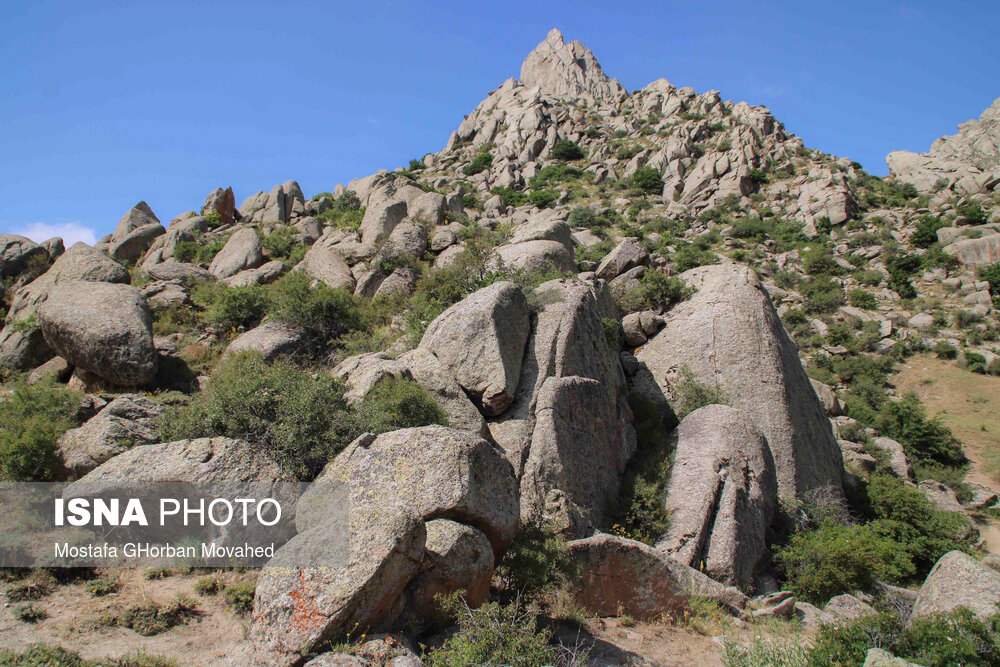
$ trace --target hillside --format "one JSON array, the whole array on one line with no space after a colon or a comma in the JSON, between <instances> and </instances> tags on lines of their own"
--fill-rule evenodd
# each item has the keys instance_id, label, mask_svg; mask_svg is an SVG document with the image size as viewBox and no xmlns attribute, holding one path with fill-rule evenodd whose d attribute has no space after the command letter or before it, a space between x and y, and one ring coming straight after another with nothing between
<instances>
[{"instance_id":1,"label":"hillside","mask_svg":"<svg viewBox=\"0 0 1000 667\"><path fill-rule=\"evenodd\" d=\"M0 333L0 469L6 482L71 481L74 489L146 487L163 482L300 484L292 537L260 571L183 566L153 575L150 585L156 652L187 663L251 665L672 664L780 664L876 664L878 648L923 665L998 664L1000 583L996 547L998 500L994 403L971 395L1000 376L1000 192L998 103L923 154L891 153L889 178L872 177L857 163L806 146L766 109L658 80L632 93L604 72L592 52L553 29L510 78L465 117L441 150L308 196L291 180L243 199L223 186L166 225L141 201L94 247L0 235L5 325ZM8 571L12 619L0 622L0 646L19 652L32 637L96 659L146 647L136 626L135 575L108 567L76 568L70 580L41 567ZM93 581L118 581L104 592L98 612L86 597ZM226 628L209 636L199 657L193 624ZM200 597L170 603L179 586ZM170 653L171 632L184 639L183 651ZM246 638L236 638L231 616L246 624Z\"/></svg>"}]
</instances>

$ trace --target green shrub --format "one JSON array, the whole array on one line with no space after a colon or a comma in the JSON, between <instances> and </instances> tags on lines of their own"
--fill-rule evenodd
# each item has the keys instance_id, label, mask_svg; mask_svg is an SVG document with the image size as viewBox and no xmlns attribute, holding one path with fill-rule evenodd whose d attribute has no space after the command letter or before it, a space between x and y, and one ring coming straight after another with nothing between
<instances>
[{"instance_id":1,"label":"green shrub","mask_svg":"<svg viewBox=\"0 0 1000 667\"><path fill-rule=\"evenodd\" d=\"M566 139L559 139L554 145L551 151L551 156L553 159L570 161L571 160L583 159L586 156L584 150L576 143Z\"/></svg>"},{"instance_id":2,"label":"green shrub","mask_svg":"<svg viewBox=\"0 0 1000 667\"><path fill-rule=\"evenodd\" d=\"M67 430L76 425L76 413L79 403L78 395L55 383L53 378L29 386L21 379L11 379L3 387L10 392L0 403L0 476L6 481L52 481L61 468L61 461L58 452L57 439Z\"/></svg>"},{"instance_id":3,"label":"green shrub","mask_svg":"<svg viewBox=\"0 0 1000 667\"><path fill-rule=\"evenodd\" d=\"M178 241L175 246L173 257L177 262L191 263L197 260L201 245L193 241Z\"/></svg>"},{"instance_id":4,"label":"green shrub","mask_svg":"<svg viewBox=\"0 0 1000 667\"><path fill-rule=\"evenodd\" d=\"M843 289L835 279L825 275L811 276L801 287L800 290L806 299L805 312L812 314L828 313L837 310L844 302Z\"/></svg>"},{"instance_id":5,"label":"green shrub","mask_svg":"<svg viewBox=\"0 0 1000 667\"><path fill-rule=\"evenodd\" d=\"M943 359L956 359L958 355L958 350L956 347L945 341L938 341L933 348L933 350L937 357Z\"/></svg>"},{"instance_id":6,"label":"green shrub","mask_svg":"<svg viewBox=\"0 0 1000 667\"><path fill-rule=\"evenodd\" d=\"M664 312L680 301L686 300L695 291L686 282L675 276L668 276L655 270L648 270L643 276L638 287L623 295L619 300L619 307L625 312L634 312L647 309L653 309Z\"/></svg>"},{"instance_id":7,"label":"green shrub","mask_svg":"<svg viewBox=\"0 0 1000 667\"><path fill-rule=\"evenodd\" d=\"M982 209L981 205L977 202L972 202L958 207L956 210L959 216L965 218L967 225L982 225L987 223L989 219L987 212Z\"/></svg>"},{"instance_id":8,"label":"green shrub","mask_svg":"<svg viewBox=\"0 0 1000 667\"><path fill-rule=\"evenodd\" d=\"M245 439L269 453L276 461L303 479L314 477L330 457L357 435L357 428L344 400L342 387L326 375L303 372L287 362L264 363L258 354L244 352L227 357L213 370L208 388L199 394L187 405L174 408L164 415L161 428L163 441L200 437L225 436Z\"/></svg>"},{"instance_id":9,"label":"green shrub","mask_svg":"<svg viewBox=\"0 0 1000 667\"><path fill-rule=\"evenodd\" d=\"M630 178L628 182L629 186L637 189L649 194L660 194L663 189L663 184L662 175L656 168L645 166L636 170Z\"/></svg>"},{"instance_id":10,"label":"green shrub","mask_svg":"<svg viewBox=\"0 0 1000 667\"><path fill-rule=\"evenodd\" d=\"M767 174L765 170L759 169L751 169L748 174L751 181L755 184L759 185L768 183L769 179Z\"/></svg>"},{"instance_id":11,"label":"green shrub","mask_svg":"<svg viewBox=\"0 0 1000 667\"><path fill-rule=\"evenodd\" d=\"M968 608L960 608L952 612L933 614L917 618L907 630L893 652L926 667L948 667L954 665L985 665L994 667L1000 664L1000 616L995 615L985 621L977 619Z\"/></svg>"},{"instance_id":12,"label":"green shrub","mask_svg":"<svg viewBox=\"0 0 1000 667\"><path fill-rule=\"evenodd\" d=\"M475 155L470 163L464 167L462 171L467 177L481 172L490 168L493 160L493 155L488 152L480 152Z\"/></svg>"},{"instance_id":13,"label":"green shrub","mask_svg":"<svg viewBox=\"0 0 1000 667\"><path fill-rule=\"evenodd\" d=\"M678 249L673 256L674 266L675 271L680 273L699 266L714 264L719 262L718 256L714 253L706 249L702 249L694 244L687 244Z\"/></svg>"},{"instance_id":14,"label":"green shrub","mask_svg":"<svg viewBox=\"0 0 1000 667\"><path fill-rule=\"evenodd\" d=\"M695 410L708 405L720 404L727 405L729 400L718 386L710 386L699 381L688 367L684 366L679 371L680 378L676 383L674 393L674 409L678 419L682 419Z\"/></svg>"},{"instance_id":15,"label":"green shrub","mask_svg":"<svg viewBox=\"0 0 1000 667\"><path fill-rule=\"evenodd\" d=\"M896 253L887 261L887 268L890 274L889 287L903 299L915 298L917 293L911 282L911 278L921 267L922 262L919 256L905 253Z\"/></svg>"},{"instance_id":16,"label":"green shrub","mask_svg":"<svg viewBox=\"0 0 1000 667\"><path fill-rule=\"evenodd\" d=\"M491 189L492 194L500 196L504 205L508 207L518 207L524 205L528 200L528 195L525 191L515 190L506 186L498 187Z\"/></svg>"},{"instance_id":17,"label":"green shrub","mask_svg":"<svg viewBox=\"0 0 1000 667\"><path fill-rule=\"evenodd\" d=\"M215 299L208 309L205 317L206 321L214 325L222 331L234 332L255 327L261 322L268 310L269 306L267 288L259 285L226 288L220 285L209 288L217 290ZM203 290L204 294L208 294L208 290Z\"/></svg>"},{"instance_id":18,"label":"green shrub","mask_svg":"<svg viewBox=\"0 0 1000 667\"><path fill-rule=\"evenodd\" d=\"M603 318L602 321L606 342L613 353L616 353L624 347L624 337L621 324L616 318Z\"/></svg>"},{"instance_id":19,"label":"green shrub","mask_svg":"<svg viewBox=\"0 0 1000 667\"><path fill-rule=\"evenodd\" d=\"M245 581L227 585L222 592L224 598L231 609L236 613L242 615L249 615L253 610L253 606L256 584L252 581Z\"/></svg>"},{"instance_id":20,"label":"green shrub","mask_svg":"<svg viewBox=\"0 0 1000 667\"><path fill-rule=\"evenodd\" d=\"M86 661L77 653L69 651L60 646L37 643L29 645L23 652L17 652L13 650L0 650L0 666L5 667L92 667L93 663Z\"/></svg>"},{"instance_id":21,"label":"green shrub","mask_svg":"<svg viewBox=\"0 0 1000 667\"><path fill-rule=\"evenodd\" d=\"M105 576L89 581L85 586L85 590L94 597L102 597L116 593L118 591L120 583L117 577L109 576Z\"/></svg>"},{"instance_id":22,"label":"green shrub","mask_svg":"<svg viewBox=\"0 0 1000 667\"><path fill-rule=\"evenodd\" d=\"M748 646L744 646L728 638L723 639L722 661L725 667L807 667L808 651L797 643L776 638L768 639L755 635Z\"/></svg>"},{"instance_id":23,"label":"green shrub","mask_svg":"<svg viewBox=\"0 0 1000 667\"><path fill-rule=\"evenodd\" d=\"M813 646L809 653L809 667L853 667L864 664L867 652L871 648L880 648L889 649L895 646L903 632L902 624L898 615L885 613L833 624L821 625L813 642Z\"/></svg>"},{"instance_id":24,"label":"green shrub","mask_svg":"<svg viewBox=\"0 0 1000 667\"><path fill-rule=\"evenodd\" d=\"M628 398L637 438L637 451L629 462L622 480L616 523L612 529L613 533L653 545L663 537L669 526L669 520L664 501L671 468L672 443L670 434L676 423L676 416L669 414L665 416L652 402L637 393L630 393Z\"/></svg>"},{"instance_id":25,"label":"green shrub","mask_svg":"<svg viewBox=\"0 0 1000 667\"><path fill-rule=\"evenodd\" d=\"M474 610L469 607L458 592L445 598L437 598L444 612L457 619L459 629L438 648L431 650L427 655L427 667L465 667L469 665L517 665L521 667L543 667L556 664L556 650L550 646L548 633L539 630L535 616L521 607L520 601L507 605L490 602Z\"/></svg>"},{"instance_id":26,"label":"green shrub","mask_svg":"<svg viewBox=\"0 0 1000 667\"><path fill-rule=\"evenodd\" d=\"M365 396L356 411L357 429L375 433L381 433L406 428L417 427L435 424L448 425L447 415L430 394L412 379L391 377L382 380Z\"/></svg>"},{"instance_id":27,"label":"green shrub","mask_svg":"<svg viewBox=\"0 0 1000 667\"><path fill-rule=\"evenodd\" d=\"M11 606L11 614L15 619L25 623L35 624L49 617L44 608L34 603L25 603Z\"/></svg>"},{"instance_id":28,"label":"green shrub","mask_svg":"<svg viewBox=\"0 0 1000 667\"><path fill-rule=\"evenodd\" d=\"M566 584L577 572L576 564L568 554L566 539L549 526L534 521L523 526L510 547L497 566L496 575L503 590L521 595L530 596L555 589Z\"/></svg>"},{"instance_id":29,"label":"green shrub","mask_svg":"<svg viewBox=\"0 0 1000 667\"><path fill-rule=\"evenodd\" d=\"M555 202L559 195L557 191L547 188L542 189L532 190L529 195L528 198L529 203L541 209L547 208Z\"/></svg>"},{"instance_id":30,"label":"green shrub","mask_svg":"<svg viewBox=\"0 0 1000 667\"><path fill-rule=\"evenodd\" d=\"M272 259L287 259L295 255L299 255L300 260L307 248L296 239L296 234L292 227L282 225L275 228L272 232L261 239L262 245L268 256Z\"/></svg>"},{"instance_id":31,"label":"green shrub","mask_svg":"<svg viewBox=\"0 0 1000 667\"><path fill-rule=\"evenodd\" d=\"M593 225L597 217L596 213L591 207L580 206L572 209L568 218L568 224L574 228L579 227L588 228Z\"/></svg>"},{"instance_id":32,"label":"green shrub","mask_svg":"<svg viewBox=\"0 0 1000 667\"><path fill-rule=\"evenodd\" d=\"M807 252L803 254L803 267L807 274L812 276L821 275L838 275L844 271L836 262L831 254L821 249L815 249Z\"/></svg>"},{"instance_id":33,"label":"green shrub","mask_svg":"<svg viewBox=\"0 0 1000 667\"><path fill-rule=\"evenodd\" d=\"M985 356L981 354L969 351L963 353L963 367L967 370L974 373L985 374L987 371L987 361Z\"/></svg>"},{"instance_id":34,"label":"green shrub","mask_svg":"<svg viewBox=\"0 0 1000 667\"><path fill-rule=\"evenodd\" d=\"M853 289L848 292L848 302L851 306L868 310L874 310L877 306L877 301L874 294L866 290L858 289Z\"/></svg>"},{"instance_id":35,"label":"green shrub","mask_svg":"<svg viewBox=\"0 0 1000 667\"><path fill-rule=\"evenodd\" d=\"M332 344L337 338L360 326L360 316L357 303L352 294L342 289L334 289L322 283L314 288L310 287L311 279L304 272L293 271L268 287L268 313L271 318L285 323L302 331L312 344L319 346Z\"/></svg>"},{"instance_id":36,"label":"green shrub","mask_svg":"<svg viewBox=\"0 0 1000 667\"><path fill-rule=\"evenodd\" d=\"M201 577L195 584L194 589L199 595L208 596L215 595L223 591L226 587L224 580L217 576Z\"/></svg>"},{"instance_id":37,"label":"green shrub","mask_svg":"<svg viewBox=\"0 0 1000 667\"><path fill-rule=\"evenodd\" d=\"M923 248L928 248L938 242L937 230L949 225L938 216L928 215L924 215L918 220L915 231L911 240L916 247Z\"/></svg>"},{"instance_id":38,"label":"green shrub","mask_svg":"<svg viewBox=\"0 0 1000 667\"><path fill-rule=\"evenodd\" d=\"M896 440L903 444L907 456L912 462L935 463L946 465L961 465L966 462L959 441L954 437L949 428L945 426L936 418L928 419L925 411L916 394L909 393L899 401L885 401L873 425L882 435Z\"/></svg>"},{"instance_id":39,"label":"green shrub","mask_svg":"<svg viewBox=\"0 0 1000 667\"><path fill-rule=\"evenodd\" d=\"M173 627L187 623L188 619L195 614L195 606L192 601L179 596L168 604L161 604L151 601L147 603L129 608L122 612L115 620L117 625L128 628L143 636L152 636L168 631Z\"/></svg>"},{"instance_id":40,"label":"green shrub","mask_svg":"<svg viewBox=\"0 0 1000 667\"><path fill-rule=\"evenodd\" d=\"M776 548L775 558L784 570L786 577L784 586L802 600L821 605L834 596L846 592L871 589L876 579L896 582L913 574L913 567L905 555L901 554L895 541L878 535L866 525L844 526L827 517L814 530L795 531L786 546Z\"/></svg>"}]
</instances>

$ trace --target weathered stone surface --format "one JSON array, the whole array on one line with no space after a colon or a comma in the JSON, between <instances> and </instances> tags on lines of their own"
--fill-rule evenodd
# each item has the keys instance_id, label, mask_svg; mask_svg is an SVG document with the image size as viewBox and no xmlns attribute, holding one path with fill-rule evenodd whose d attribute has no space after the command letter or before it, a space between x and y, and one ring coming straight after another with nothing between
<instances>
[{"instance_id":1,"label":"weathered stone surface","mask_svg":"<svg viewBox=\"0 0 1000 667\"><path fill-rule=\"evenodd\" d=\"M521 270L532 273L556 270L570 272L574 272L576 268L573 256L566 246L557 241L545 240L536 240L502 246L495 250L499 265L511 270Z\"/></svg>"},{"instance_id":2,"label":"weathered stone surface","mask_svg":"<svg viewBox=\"0 0 1000 667\"><path fill-rule=\"evenodd\" d=\"M467 525L448 520L429 520L426 525L426 548L425 569L407 586L408 610L424 627L445 626L451 620L434 598L439 595L446 596L458 590L464 590L463 598L470 607L477 608L488 599L494 564L494 556L492 546L483 533Z\"/></svg>"},{"instance_id":3,"label":"weathered stone surface","mask_svg":"<svg viewBox=\"0 0 1000 667\"><path fill-rule=\"evenodd\" d=\"M843 594L833 597L828 601L823 610L837 620L843 621L847 621L870 615L874 615L878 613L876 609L850 594Z\"/></svg>"},{"instance_id":4,"label":"weathered stone surface","mask_svg":"<svg viewBox=\"0 0 1000 667\"><path fill-rule=\"evenodd\" d=\"M374 297L388 296L394 294L408 296L414 293L420 275L410 267L405 266L403 267L397 267L391 274L381 281L377 289L375 290Z\"/></svg>"},{"instance_id":5,"label":"weathered stone surface","mask_svg":"<svg viewBox=\"0 0 1000 667\"><path fill-rule=\"evenodd\" d=\"M961 239L945 246L942 251L955 257L963 264L970 267L976 267L994 263L1000 260L1000 234L990 234L978 238L970 239Z\"/></svg>"},{"instance_id":6,"label":"weathered stone surface","mask_svg":"<svg viewBox=\"0 0 1000 667\"><path fill-rule=\"evenodd\" d=\"M900 478L905 480L912 479L914 475L913 470L907 458L902 444L892 439L883 437L877 437L873 439L873 445L884 451L888 456L889 462L889 466L895 475Z\"/></svg>"},{"instance_id":7,"label":"weathered stone surface","mask_svg":"<svg viewBox=\"0 0 1000 667\"><path fill-rule=\"evenodd\" d=\"M567 546L569 554L579 567L579 575L571 590L574 598L592 614L599 616L615 616L623 611L635 617L644 619L682 611L688 606L683 584L666 562L668 558L657 550L639 542L606 534L601 534L588 538L570 542Z\"/></svg>"},{"instance_id":8,"label":"weathered stone surface","mask_svg":"<svg viewBox=\"0 0 1000 667\"><path fill-rule=\"evenodd\" d=\"M431 323L420 342L420 347L432 351L442 364L450 370L458 383L477 403L486 415L498 415L509 407L516 391L529 330L529 313L527 301L519 288L511 282L498 282L475 293L446 310Z\"/></svg>"},{"instance_id":9,"label":"weathered stone surface","mask_svg":"<svg viewBox=\"0 0 1000 667\"><path fill-rule=\"evenodd\" d=\"M185 280L189 278L200 281L206 281L215 280L215 276L205 269L195 264L179 262L175 260L171 259L150 267L146 272L149 276L157 280Z\"/></svg>"},{"instance_id":10,"label":"weathered stone surface","mask_svg":"<svg viewBox=\"0 0 1000 667\"><path fill-rule=\"evenodd\" d=\"M160 405L144 396L132 394L117 397L83 425L65 432L57 441L64 468L74 477L84 475L111 458L135 446L157 443L159 436L159 426L158 419L162 412Z\"/></svg>"},{"instance_id":11,"label":"weathered stone surface","mask_svg":"<svg viewBox=\"0 0 1000 667\"><path fill-rule=\"evenodd\" d=\"M156 238L166 233L165 228L157 222L136 228L127 233L120 236L114 235L108 247L108 252L114 259L126 263L131 263L140 259L153 243Z\"/></svg>"},{"instance_id":12,"label":"weathered stone surface","mask_svg":"<svg viewBox=\"0 0 1000 667\"><path fill-rule=\"evenodd\" d=\"M136 446L108 460L77 481L67 486L64 492L65 497L96 495L103 489L127 488L151 482L182 482L210 484L232 482L292 482L294 478L254 446L244 441L222 437L215 437Z\"/></svg>"},{"instance_id":13,"label":"weathered stone surface","mask_svg":"<svg viewBox=\"0 0 1000 667\"><path fill-rule=\"evenodd\" d=\"M56 285L49 291L47 300L38 307L38 317L46 343L59 355L75 366L99 375L114 384L124 386L141 386L152 380L156 373L158 357L153 341L151 327L151 315L145 301L137 289L123 285L75 281Z\"/></svg>"},{"instance_id":14,"label":"weathered stone surface","mask_svg":"<svg viewBox=\"0 0 1000 667\"><path fill-rule=\"evenodd\" d=\"M952 551L941 557L926 578L914 603L910 617L911 620L928 614L949 612L961 607L968 607L978 618L983 619L997 612L996 604L1000 602L1000 574L968 555L958 551Z\"/></svg>"},{"instance_id":15,"label":"weathered stone surface","mask_svg":"<svg viewBox=\"0 0 1000 667\"><path fill-rule=\"evenodd\" d=\"M346 262L338 252L321 240L312 246L303 259L301 269L313 278L317 279L331 287L345 289L353 293L355 286L355 280L350 268Z\"/></svg>"},{"instance_id":16,"label":"weathered stone surface","mask_svg":"<svg viewBox=\"0 0 1000 667\"><path fill-rule=\"evenodd\" d=\"M666 503L671 528L656 546L686 565L699 568L713 579L749 591L753 589L756 567L767 551L765 536L776 506L777 484L773 460L766 440L754 423L743 413L727 406L709 405L686 415L679 426L675 462L672 468Z\"/></svg>"},{"instance_id":17,"label":"weathered stone surface","mask_svg":"<svg viewBox=\"0 0 1000 667\"><path fill-rule=\"evenodd\" d=\"M141 201L124 214L120 220L111 236L112 239L121 239L137 229L152 225L159 225L160 221L145 201Z\"/></svg>"},{"instance_id":18,"label":"weathered stone surface","mask_svg":"<svg viewBox=\"0 0 1000 667\"><path fill-rule=\"evenodd\" d=\"M870 648L867 653L863 667L921 667L915 663L912 663L901 658L895 657L889 652L879 648Z\"/></svg>"},{"instance_id":19,"label":"weathered stone surface","mask_svg":"<svg viewBox=\"0 0 1000 667\"><path fill-rule=\"evenodd\" d=\"M616 80L607 77L591 51L577 41L564 43L562 33L557 29L552 29L547 36L527 57L521 67L520 80L526 86L539 88L544 92L558 97L569 98L588 96L599 99L613 100L624 96L626 91Z\"/></svg>"},{"instance_id":20,"label":"weathered stone surface","mask_svg":"<svg viewBox=\"0 0 1000 667\"><path fill-rule=\"evenodd\" d=\"M389 378L412 379L409 368L404 362L393 359L387 354L383 352L377 353L367 353L350 357L341 362L331 373L333 377L343 381L347 388L344 397L349 403L357 404L383 380Z\"/></svg>"},{"instance_id":21,"label":"weathered stone surface","mask_svg":"<svg viewBox=\"0 0 1000 667\"><path fill-rule=\"evenodd\" d=\"M750 268L729 263L695 268L680 276L698 292L666 313L666 326L635 355L646 366L667 400L673 400L686 367L696 381L719 389L731 405L752 418L767 438L776 466L780 494L798 497L818 489L831 488L839 495L843 471L840 451L822 406L805 373L796 351L758 278Z\"/></svg>"},{"instance_id":22,"label":"weathered stone surface","mask_svg":"<svg viewBox=\"0 0 1000 667\"><path fill-rule=\"evenodd\" d=\"M964 513L964 510L958 500L955 492L947 486L935 480L928 480L920 481L918 486L919 490L923 492L934 507L939 510L951 512Z\"/></svg>"},{"instance_id":23,"label":"weathered stone surface","mask_svg":"<svg viewBox=\"0 0 1000 667\"><path fill-rule=\"evenodd\" d=\"M408 207L408 214L410 218L422 224L431 226L443 224L445 220L446 210L446 200L444 195L433 192L426 192L413 200L412 205Z\"/></svg>"},{"instance_id":24,"label":"weathered stone surface","mask_svg":"<svg viewBox=\"0 0 1000 667\"><path fill-rule=\"evenodd\" d=\"M629 237L624 239L610 252L604 258L598 266L596 270L597 277L609 281L632 268L645 264L649 257L649 253L642 245L638 239Z\"/></svg>"},{"instance_id":25,"label":"weathered stone surface","mask_svg":"<svg viewBox=\"0 0 1000 667\"><path fill-rule=\"evenodd\" d=\"M424 389L430 393L447 415L449 426L469 431L485 437L489 433L483 416L451 374L434 353L426 349L420 347L398 356L397 361L405 365L413 379Z\"/></svg>"},{"instance_id":26,"label":"weathered stone surface","mask_svg":"<svg viewBox=\"0 0 1000 667\"><path fill-rule=\"evenodd\" d=\"M46 249L25 237L8 234L0 234L0 276L15 276L25 269L31 257L48 255Z\"/></svg>"},{"instance_id":27,"label":"weathered stone surface","mask_svg":"<svg viewBox=\"0 0 1000 667\"><path fill-rule=\"evenodd\" d=\"M301 350L304 343L305 337L301 331L277 321L269 320L254 328L241 334L228 345L224 356L232 355L240 352L251 351L259 353L265 361L271 361L281 356L292 355Z\"/></svg>"},{"instance_id":28,"label":"weathered stone surface","mask_svg":"<svg viewBox=\"0 0 1000 667\"><path fill-rule=\"evenodd\" d=\"M584 510L595 525L605 525L616 508L619 488L619 478L635 450L635 438L623 437L622 424L618 422L617 405L613 399L614 387L605 387L596 379L569 376L548 378L542 386L537 398L531 448L524 466L521 487L522 518L527 519L545 512L545 500L552 489L561 489L571 501Z\"/></svg>"},{"instance_id":29,"label":"weathered stone surface","mask_svg":"<svg viewBox=\"0 0 1000 667\"><path fill-rule=\"evenodd\" d=\"M128 283L130 278L128 271L104 253L83 243L76 243L61 256L56 261L44 274L15 292L7 316L7 324L0 333L0 367L18 370L29 368L47 360L52 354L37 324L31 324L37 313L38 306L46 300L50 291L55 285L70 281L84 281L118 283Z\"/></svg>"},{"instance_id":30,"label":"weathered stone surface","mask_svg":"<svg viewBox=\"0 0 1000 667\"><path fill-rule=\"evenodd\" d=\"M31 371L26 379L26 384L33 385L46 379L53 378L57 381L66 381L72 371L72 367L65 360L60 357L56 356Z\"/></svg>"},{"instance_id":31,"label":"weathered stone surface","mask_svg":"<svg viewBox=\"0 0 1000 667\"><path fill-rule=\"evenodd\" d=\"M296 536L279 549L258 577L252 619L248 635L255 653L251 664L272 665L295 665L325 644L343 637L363 634L399 613L398 601L406 586L420 570L424 558L426 533L423 520L409 507L383 503L346 509Z\"/></svg>"},{"instance_id":32,"label":"weathered stone surface","mask_svg":"<svg viewBox=\"0 0 1000 667\"><path fill-rule=\"evenodd\" d=\"M209 267L209 271L218 278L224 278L234 275L242 270L259 266L264 262L263 251L260 239L255 229L246 227L235 232L227 241L225 245L214 258Z\"/></svg>"},{"instance_id":33,"label":"weathered stone surface","mask_svg":"<svg viewBox=\"0 0 1000 667\"><path fill-rule=\"evenodd\" d=\"M832 417L844 415L846 412L838 397L829 386L817 380L810 378L810 382L815 392L828 416Z\"/></svg>"},{"instance_id":34,"label":"weathered stone surface","mask_svg":"<svg viewBox=\"0 0 1000 667\"><path fill-rule=\"evenodd\" d=\"M498 555L505 551L519 528L517 483L511 466L497 447L469 432L440 426L429 426L399 430L377 436L363 436L349 446L328 465L300 501L295 524L301 532L322 522L325 515L324 497L332 487L347 485L353 505L378 504L388 497L414 508L426 519L446 518L476 527L486 535Z\"/></svg>"},{"instance_id":35,"label":"weathered stone surface","mask_svg":"<svg viewBox=\"0 0 1000 667\"><path fill-rule=\"evenodd\" d=\"M230 287L244 287L261 284L265 284L275 281L284 271L284 263L279 260L273 260L258 267L251 269L245 269L229 277L222 279L223 283Z\"/></svg>"}]
</instances>

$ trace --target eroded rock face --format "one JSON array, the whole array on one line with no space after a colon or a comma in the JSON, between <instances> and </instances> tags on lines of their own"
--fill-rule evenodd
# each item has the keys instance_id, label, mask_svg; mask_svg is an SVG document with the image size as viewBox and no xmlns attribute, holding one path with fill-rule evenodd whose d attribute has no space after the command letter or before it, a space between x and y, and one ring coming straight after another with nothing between
<instances>
[{"instance_id":1,"label":"eroded rock face","mask_svg":"<svg viewBox=\"0 0 1000 667\"><path fill-rule=\"evenodd\" d=\"M611 79L605 74L591 51L577 41L565 43L561 32L554 28L541 43L528 56L522 64L520 79L525 86L536 86L546 93L567 98L586 96L602 99L616 99L625 95L626 91L615 79Z\"/></svg>"},{"instance_id":2,"label":"eroded rock face","mask_svg":"<svg viewBox=\"0 0 1000 667\"><path fill-rule=\"evenodd\" d=\"M529 313L527 301L519 288L512 283L500 282L480 290L448 309L431 323L420 342L420 347L432 351L441 363L448 368L458 383L476 402L485 415L492 416L502 413L510 406L517 388L525 346L529 333Z\"/></svg>"},{"instance_id":3,"label":"eroded rock face","mask_svg":"<svg viewBox=\"0 0 1000 667\"><path fill-rule=\"evenodd\" d=\"M996 604L1000 602L1000 573L979 562L975 558L958 551L952 551L942 556L928 575L921 588L912 609L910 620L933 613L946 613L961 607L967 607L981 620L997 612Z\"/></svg>"},{"instance_id":4,"label":"eroded rock face","mask_svg":"<svg viewBox=\"0 0 1000 667\"><path fill-rule=\"evenodd\" d=\"M668 402L676 396L677 384L683 380L685 368L697 382L720 389L728 403L754 420L767 439L775 462L780 494L796 498L819 489L832 489L841 494L843 467L840 451L824 410L803 369L795 349L757 276L745 265L721 264L692 269L680 276L698 292L666 313L666 326L635 355L646 366Z\"/></svg>"},{"instance_id":5,"label":"eroded rock face","mask_svg":"<svg viewBox=\"0 0 1000 667\"><path fill-rule=\"evenodd\" d=\"M401 611L400 598L406 586L419 572L424 560L426 532L424 522L411 507L383 503L350 508L297 535L278 550L258 578L252 619L248 635L250 642L250 664L269 665L297 665L326 643L342 637L364 634L383 622L392 620Z\"/></svg>"},{"instance_id":6,"label":"eroded rock face","mask_svg":"<svg viewBox=\"0 0 1000 667\"><path fill-rule=\"evenodd\" d=\"M152 380L157 370L158 355L153 342L150 311L138 289L124 285L76 281L57 285L49 290L47 299L38 309L38 317L45 340L52 350L75 366L94 373L116 385L131 387L144 385Z\"/></svg>"},{"instance_id":7,"label":"eroded rock face","mask_svg":"<svg viewBox=\"0 0 1000 667\"><path fill-rule=\"evenodd\" d=\"M219 222L220 226L226 226L234 223L234 215L236 210L234 193L231 187L227 187L224 191L221 187L212 191L206 198L201 210L204 215L214 212L219 215Z\"/></svg>"},{"instance_id":8,"label":"eroded rock face","mask_svg":"<svg viewBox=\"0 0 1000 667\"><path fill-rule=\"evenodd\" d=\"M37 255L43 256L48 254L45 248L22 236L7 234L0 234L0 276L15 276L26 268L30 258Z\"/></svg>"},{"instance_id":9,"label":"eroded rock face","mask_svg":"<svg viewBox=\"0 0 1000 667\"><path fill-rule=\"evenodd\" d=\"M377 436L362 436L337 456L321 473L299 503L296 526L302 532L323 522L327 514L327 499L330 493L346 484L353 504L377 506L389 499L411 506L425 519L445 518L473 526L485 534L499 556L506 550L519 528L519 500L516 480L512 467L498 448L472 433L440 426L429 426L395 431Z\"/></svg>"},{"instance_id":10,"label":"eroded rock face","mask_svg":"<svg viewBox=\"0 0 1000 667\"><path fill-rule=\"evenodd\" d=\"M433 352L419 347L398 357L397 361L405 365L413 379L424 389L432 394L437 403L447 414L449 426L469 431L485 437L489 433L484 418L465 392Z\"/></svg>"},{"instance_id":11,"label":"eroded rock face","mask_svg":"<svg viewBox=\"0 0 1000 667\"><path fill-rule=\"evenodd\" d=\"M716 580L749 591L753 589L755 568L766 553L765 533L770 523L776 506L777 486L773 460L766 439L748 416L728 406L712 405L697 410L686 416L679 426L675 462L672 468L666 504L670 517L670 529L657 546L682 563L700 569Z\"/></svg>"},{"instance_id":12,"label":"eroded rock face","mask_svg":"<svg viewBox=\"0 0 1000 667\"><path fill-rule=\"evenodd\" d=\"M259 237L255 229L246 227L235 232L227 241L225 245L214 258L209 267L209 271L218 278L226 278L246 269L254 268L263 264L263 248Z\"/></svg>"},{"instance_id":13,"label":"eroded rock face","mask_svg":"<svg viewBox=\"0 0 1000 667\"><path fill-rule=\"evenodd\" d=\"M84 475L111 458L135 446L156 443L159 438L159 426L158 419L162 412L160 405L144 396L132 394L117 397L82 426L65 432L57 441L64 467L74 476Z\"/></svg>"}]
</instances>

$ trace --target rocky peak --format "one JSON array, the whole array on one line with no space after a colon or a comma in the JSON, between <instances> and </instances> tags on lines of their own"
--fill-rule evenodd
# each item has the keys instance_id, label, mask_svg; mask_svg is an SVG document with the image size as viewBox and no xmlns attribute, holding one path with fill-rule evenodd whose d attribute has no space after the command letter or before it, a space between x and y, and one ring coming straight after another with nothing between
<instances>
[{"instance_id":1,"label":"rocky peak","mask_svg":"<svg viewBox=\"0 0 1000 667\"><path fill-rule=\"evenodd\" d=\"M561 31L553 27L546 37L526 58L521 67L521 83L528 87L537 87L543 92L557 97L574 98L585 96L608 100L620 98L627 93L616 79L609 78L604 72L592 52L579 41L565 43Z\"/></svg>"},{"instance_id":2,"label":"rocky peak","mask_svg":"<svg viewBox=\"0 0 1000 667\"><path fill-rule=\"evenodd\" d=\"M921 191L932 192L947 188L962 194L971 194L990 190L1000 183L1000 97L983 112L978 120L970 120L959 125L957 134L940 137L934 142L927 153L915 153L908 151L896 151L889 154L886 159L891 175L912 184Z\"/></svg>"}]
</instances>

